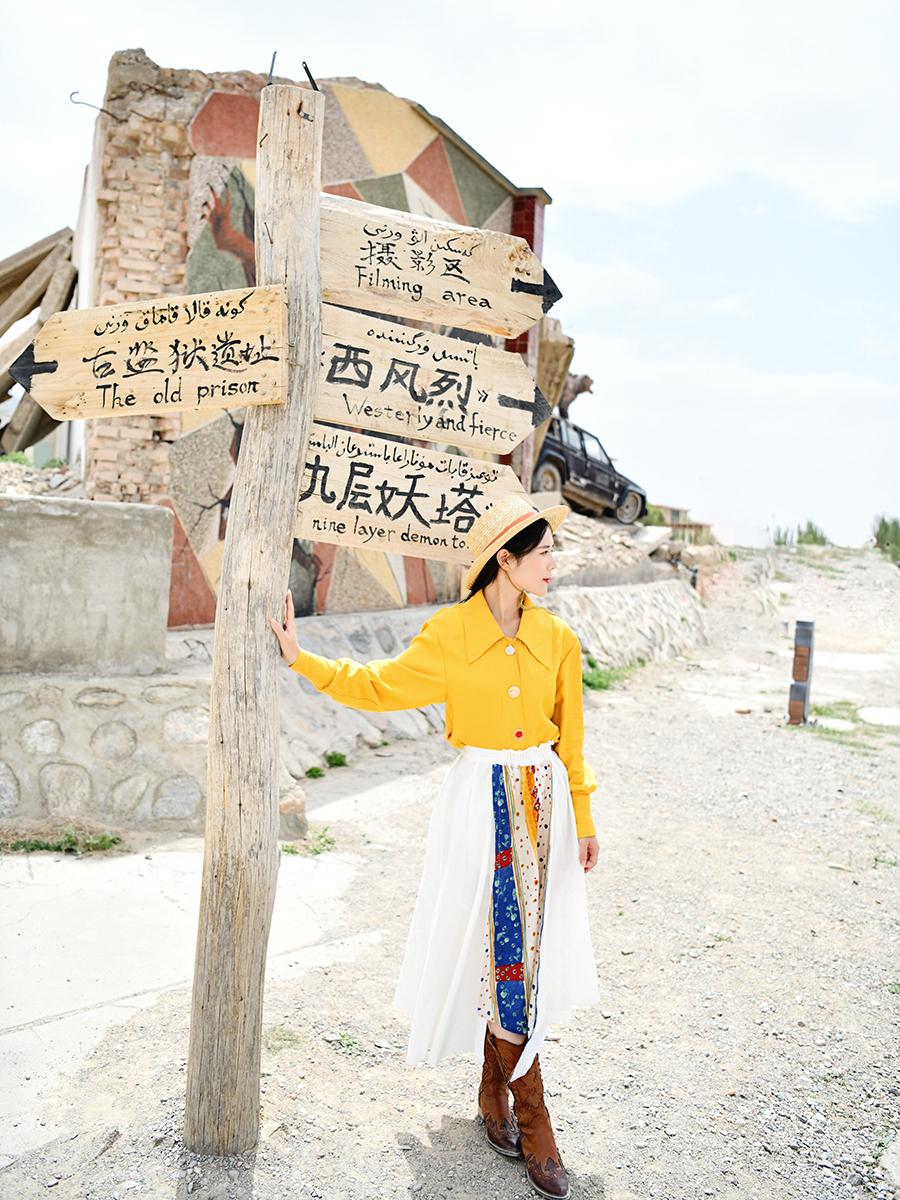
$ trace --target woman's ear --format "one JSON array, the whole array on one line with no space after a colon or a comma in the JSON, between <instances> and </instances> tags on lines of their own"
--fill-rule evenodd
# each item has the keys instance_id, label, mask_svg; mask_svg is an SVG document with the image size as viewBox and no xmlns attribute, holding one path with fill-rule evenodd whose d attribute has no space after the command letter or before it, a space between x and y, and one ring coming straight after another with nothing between
<instances>
[{"instance_id":1,"label":"woman's ear","mask_svg":"<svg viewBox=\"0 0 900 1200\"><path fill-rule=\"evenodd\" d=\"M508 570L511 564L511 554L505 549L501 549L496 556L499 568L503 570Z\"/></svg>"}]
</instances>

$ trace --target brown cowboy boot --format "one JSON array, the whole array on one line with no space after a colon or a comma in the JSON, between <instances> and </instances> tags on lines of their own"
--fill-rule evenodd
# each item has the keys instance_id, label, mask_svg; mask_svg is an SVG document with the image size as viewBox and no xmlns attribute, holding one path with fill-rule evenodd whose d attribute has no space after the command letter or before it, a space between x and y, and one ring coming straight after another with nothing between
<instances>
[{"instance_id":1,"label":"brown cowboy boot","mask_svg":"<svg viewBox=\"0 0 900 1200\"><path fill-rule=\"evenodd\" d=\"M504 1068L491 1033L487 1028L485 1033L483 1073L478 1097L479 1113L484 1121L488 1144L497 1152L508 1157L522 1157L517 1123L510 1111L507 1084L508 1076L504 1074ZM521 1047L507 1043L511 1049L520 1051Z\"/></svg>"},{"instance_id":2,"label":"brown cowboy boot","mask_svg":"<svg viewBox=\"0 0 900 1200\"><path fill-rule=\"evenodd\" d=\"M508 1083L514 1097L514 1111L519 1125L521 1145L530 1182L538 1193L549 1200L568 1200L570 1190L567 1175L557 1148L548 1112L544 1103L543 1088L539 1062L537 1056L529 1069L520 1079ZM507 1081L511 1075L520 1057L522 1047L494 1039Z\"/></svg>"}]
</instances>

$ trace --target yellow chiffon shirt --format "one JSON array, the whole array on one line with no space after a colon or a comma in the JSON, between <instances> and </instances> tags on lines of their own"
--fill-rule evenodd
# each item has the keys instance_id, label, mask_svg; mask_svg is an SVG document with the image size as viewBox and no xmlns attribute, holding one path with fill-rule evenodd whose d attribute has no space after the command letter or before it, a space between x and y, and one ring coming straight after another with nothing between
<instances>
[{"instance_id":1,"label":"yellow chiffon shirt","mask_svg":"<svg viewBox=\"0 0 900 1200\"><path fill-rule=\"evenodd\" d=\"M444 608L427 621L409 647L395 658L362 665L348 659L330 660L302 650L291 668L309 679L320 692L349 707L371 711L395 711L445 702L446 739L455 747L472 746L494 749L523 749L550 742L567 769L579 838L594 834L589 795L597 786L596 776L583 757L582 667L580 645L575 634L562 620L525 598L519 629L514 639L505 637L480 591L468 602Z\"/></svg>"}]
</instances>

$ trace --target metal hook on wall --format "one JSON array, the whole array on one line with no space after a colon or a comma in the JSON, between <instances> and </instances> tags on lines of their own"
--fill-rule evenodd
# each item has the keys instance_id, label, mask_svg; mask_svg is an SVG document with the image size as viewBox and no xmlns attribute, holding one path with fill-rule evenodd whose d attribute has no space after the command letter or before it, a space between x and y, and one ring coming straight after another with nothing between
<instances>
[{"instance_id":1,"label":"metal hook on wall","mask_svg":"<svg viewBox=\"0 0 900 1200\"><path fill-rule=\"evenodd\" d=\"M92 104L88 102L73 99L80 93L76 90L71 93L69 97L71 103L90 107L111 117L119 123L124 123L125 118L120 117L106 109Z\"/></svg>"}]
</instances>

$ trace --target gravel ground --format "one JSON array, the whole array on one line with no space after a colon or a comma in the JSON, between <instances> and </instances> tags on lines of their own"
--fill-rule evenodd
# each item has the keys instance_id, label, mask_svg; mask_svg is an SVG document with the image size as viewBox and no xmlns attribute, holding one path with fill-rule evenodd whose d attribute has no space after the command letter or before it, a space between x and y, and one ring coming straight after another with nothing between
<instances>
[{"instance_id":1,"label":"gravel ground","mask_svg":"<svg viewBox=\"0 0 900 1200\"><path fill-rule=\"evenodd\" d=\"M874 553L808 549L768 559L741 555L705 583L711 641L691 660L645 666L607 692L588 694L587 750L601 780L594 807L604 854L588 888L602 1003L554 1032L541 1056L550 1105L575 1197L686 1199L707 1196L805 1200L894 1195L878 1160L900 1122L897 1034L900 1026L900 727L900 618L900 573ZM475 1119L478 1067L468 1055L448 1060L439 1071L404 1065L406 1022L390 1004L420 872L430 804L451 752L437 736L368 753L307 789L311 818L337 839L333 853L353 866L353 881L335 906L329 946L284 965L267 984L261 1143L255 1154L222 1161L194 1158L180 1143L189 990L173 988L108 1036L43 1099L36 1115L55 1139L0 1171L0 1195L18 1200L44 1195L101 1200L140 1196L275 1200L282 1197L361 1198L415 1194L426 1200L512 1200L530 1195L522 1166L490 1153ZM816 619L813 689L819 724L796 729L784 725L794 618Z\"/></svg>"}]
</instances>

